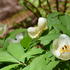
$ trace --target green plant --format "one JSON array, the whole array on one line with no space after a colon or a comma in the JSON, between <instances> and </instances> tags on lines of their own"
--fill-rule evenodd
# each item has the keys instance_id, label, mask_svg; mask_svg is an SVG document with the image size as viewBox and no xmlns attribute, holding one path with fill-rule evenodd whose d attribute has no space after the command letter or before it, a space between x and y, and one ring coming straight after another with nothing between
<instances>
[{"instance_id":1,"label":"green plant","mask_svg":"<svg viewBox=\"0 0 70 70\"><path fill-rule=\"evenodd\" d=\"M21 0L20 1L20 3L26 7L28 9L34 13L37 17L37 18L41 16L44 17L46 17L48 25L47 23L47 27L49 27L45 30L43 30L38 38L35 38L33 39L28 35L27 28L24 28L16 29L8 34L7 37L3 38L5 39L0 39L0 70L70 70L70 60L65 61L57 58L53 55L51 51L52 47L52 44L54 40L58 38L61 34L65 34L69 36L70 36L70 16L63 13L65 12L65 11L62 13L59 12L52 12L50 7L48 3L48 0L47 1L47 3L46 2L46 0L42 3L44 4L41 4L42 0L41 1L41 3L40 1L41 0L36 0L34 4L32 1L32 0L29 1L29 2L26 0L24 0L24 2ZM18 34L21 33L23 34L23 40L22 38L19 42L15 42L17 43L11 41L11 39L17 40L16 37L17 33ZM43 10L46 10L46 8L39 8L43 5L48 4L48 8L47 12ZM58 3L57 5L57 11L58 11ZM42 12L45 12L43 15ZM38 3L37 1L38 1L39 1ZM48 14L46 13L48 12ZM57 46L56 47L57 49ZM70 54L70 51L69 52Z\"/></svg>"}]
</instances>

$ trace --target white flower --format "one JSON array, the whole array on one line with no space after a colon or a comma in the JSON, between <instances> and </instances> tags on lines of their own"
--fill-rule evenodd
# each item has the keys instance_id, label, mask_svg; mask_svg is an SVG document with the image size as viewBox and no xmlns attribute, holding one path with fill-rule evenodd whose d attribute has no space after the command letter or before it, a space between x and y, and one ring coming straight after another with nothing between
<instances>
[{"instance_id":1,"label":"white flower","mask_svg":"<svg viewBox=\"0 0 70 70\"><path fill-rule=\"evenodd\" d=\"M61 34L58 39L57 39L53 41L53 45L51 50L54 55L58 58L64 60L69 60L70 58L70 37L65 34Z\"/></svg>"},{"instance_id":2,"label":"white flower","mask_svg":"<svg viewBox=\"0 0 70 70\"><path fill-rule=\"evenodd\" d=\"M23 38L23 34L21 33L19 34L17 34L16 37L17 40L22 40Z\"/></svg>"},{"instance_id":3,"label":"white flower","mask_svg":"<svg viewBox=\"0 0 70 70\"><path fill-rule=\"evenodd\" d=\"M27 29L28 33L31 38L36 38L40 36L43 31L43 30L47 29L47 19L42 17L41 16L38 20L38 26L34 27L30 27Z\"/></svg>"},{"instance_id":4,"label":"white flower","mask_svg":"<svg viewBox=\"0 0 70 70\"><path fill-rule=\"evenodd\" d=\"M40 32L40 31L38 27L29 27L28 29L28 33L31 38L35 38L39 36Z\"/></svg>"},{"instance_id":5,"label":"white flower","mask_svg":"<svg viewBox=\"0 0 70 70\"><path fill-rule=\"evenodd\" d=\"M20 34L17 34L15 39L10 39L9 38L10 42L15 43L19 43L24 37L22 33L18 33Z\"/></svg>"},{"instance_id":6,"label":"white flower","mask_svg":"<svg viewBox=\"0 0 70 70\"><path fill-rule=\"evenodd\" d=\"M42 17L41 16L38 20L38 27L46 29L44 28L47 28L47 19Z\"/></svg>"}]
</instances>

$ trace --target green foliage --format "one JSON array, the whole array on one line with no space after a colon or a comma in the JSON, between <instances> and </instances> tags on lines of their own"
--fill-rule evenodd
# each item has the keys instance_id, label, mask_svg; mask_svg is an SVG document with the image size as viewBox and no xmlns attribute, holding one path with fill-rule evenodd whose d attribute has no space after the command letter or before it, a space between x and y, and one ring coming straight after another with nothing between
<instances>
[{"instance_id":1,"label":"green foliage","mask_svg":"<svg viewBox=\"0 0 70 70\"><path fill-rule=\"evenodd\" d=\"M19 62L11 55L10 54L10 53L5 50L1 49L0 50L0 62Z\"/></svg>"},{"instance_id":2,"label":"green foliage","mask_svg":"<svg viewBox=\"0 0 70 70\"><path fill-rule=\"evenodd\" d=\"M25 36L21 42L21 45L25 48L29 48L32 40L28 35L26 36Z\"/></svg>"},{"instance_id":3,"label":"green foliage","mask_svg":"<svg viewBox=\"0 0 70 70\"><path fill-rule=\"evenodd\" d=\"M70 16L68 15L64 15L60 17L60 20L65 29L64 28L64 32L65 30L66 32L70 37Z\"/></svg>"},{"instance_id":4,"label":"green foliage","mask_svg":"<svg viewBox=\"0 0 70 70\"><path fill-rule=\"evenodd\" d=\"M24 57L23 54L24 56L24 50L22 46L20 45L22 44L16 43L10 43L7 48L7 50L13 57L19 61L23 61Z\"/></svg>"},{"instance_id":5,"label":"green foliage","mask_svg":"<svg viewBox=\"0 0 70 70\"><path fill-rule=\"evenodd\" d=\"M70 61L63 61L59 60L55 57L52 54L49 48L51 47L53 40L54 40L59 37L59 35L64 33L65 34L69 35L70 37L70 16L55 12L56 13L48 14L47 18L48 24L48 29L44 31L46 32L42 34L39 38L35 39L30 38L27 32L27 29L17 29L9 33L9 35L4 39L0 39L0 48L1 46L0 51L0 65L2 65L2 63L9 63L10 61L10 64L4 65L4 66L0 68L0 70L60 70L58 69L63 70L70 70ZM13 43L8 40L13 38L14 40L16 36L16 35L20 33L23 33L23 37L24 36L22 40L21 41L17 43L13 42Z\"/></svg>"},{"instance_id":6,"label":"green foliage","mask_svg":"<svg viewBox=\"0 0 70 70\"><path fill-rule=\"evenodd\" d=\"M16 35L20 33L24 33L25 36L26 29L19 28L21 29L16 29L13 31L9 33L9 37L7 38L15 38Z\"/></svg>"},{"instance_id":7,"label":"green foliage","mask_svg":"<svg viewBox=\"0 0 70 70\"><path fill-rule=\"evenodd\" d=\"M60 34L61 33L56 32L54 29L50 31L47 35L40 37L40 39L39 39L41 42L41 44L46 45L47 45L53 40L57 38Z\"/></svg>"},{"instance_id":8,"label":"green foliage","mask_svg":"<svg viewBox=\"0 0 70 70\"><path fill-rule=\"evenodd\" d=\"M40 48L33 47L33 48L29 50L24 54L24 58L30 59L29 58L35 57L35 55L40 54L42 54L43 51L45 51Z\"/></svg>"},{"instance_id":9,"label":"green foliage","mask_svg":"<svg viewBox=\"0 0 70 70\"><path fill-rule=\"evenodd\" d=\"M2 48L4 43L4 42L3 38L1 41L0 39L0 48Z\"/></svg>"},{"instance_id":10,"label":"green foliage","mask_svg":"<svg viewBox=\"0 0 70 70\"><path fill-rule=\"evenodd\" d=\"M26 67L22 70L52 70L59 62L60 61L55 61L55 59L49 52L47 53L46 53L35 58L27 68Z\"/></svg>"}]
</instances>

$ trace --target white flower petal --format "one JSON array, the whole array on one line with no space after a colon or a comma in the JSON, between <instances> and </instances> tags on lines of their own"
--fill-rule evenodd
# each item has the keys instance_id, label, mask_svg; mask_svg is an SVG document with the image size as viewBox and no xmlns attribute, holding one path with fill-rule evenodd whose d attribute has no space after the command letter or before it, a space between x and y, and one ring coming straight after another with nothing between
<instances>
[{"instance_id":1,"label":"white flower petal","mask_svg":"<svg viewBox=\"0 0 70 70\"><path fill-rule=\"evenodd\" d=\"M19 40L11 39L10 38L9 42L14 43L19 43L20 41Z\"/></svg>"},{"instance_id":2,"label":"white flower petal","mask_svg":"<svg viewBox=\"0 0 70 70\"><path fill-rule=\"evenodd\" d=\"M22 33L18 34L16 36L17 41L18 40L22 40L23 38L24 37Z\"/></svg>"},{"instance_id":3,"label":"white flower petal","mask_svg":"<svg viewBox=\"0 0 70 70\"><path fill-rule=\"evenodd\" d=\"M38 27L39 27L43 29L47 29L48 28L47 25L47 19L42 17L41 16L38 20Z\"/></svg>"},{"instance_id":4,"label":"white flower petal","mask_svg":"<svg viewBox=\"0 0 70 70\"><path fill-rule=\"evenodd\" d=\"M58 39L57 39L53 41L53 45L51 50L54 55L58 58L64 60L69 60L70 58L70 37L65 34L61 34Z\"/></svg>"},{"instance_id":5,"label":"white flower petal","mask_svg":"<svg viewBox=\"0 0 70 70\"><path fill-rule=\"evenodd\" d=\"M40 31L38 27L29 27L27 30L29 35L31 38L35 38L39 36L40 32Z\"/></svg>"},{"instance_id":6,"label":"white flower petal","mask_svg":"<svg viewBox=\"0 0 70 70\"><path fill-rule=\"evenodd\" d=\"M16 39L9 39L9 42L15 43L19 43L24 37L22 33L20 33L16 35Z\"/></svg>"},{"instance_id":7,"label":"white flower petal","mask_svg":"<svg viewBox=\"0 0 70 70\"><path fill-rule=\"evenodd\" d=\"M58 58L60 56L60 52L57 50L52 53L56 56L56 54Z\"/></svg>"},{"instance_id":8,"label":"white flower petal","mask_svg":"<svg viewBox=\"0 0 70 70\"><path fill-rule=\"evenodd\" d=\"M58 40L58 45L59 47L63 47L65 45L70 45L70 37L65 34L64 34L60 35L60 36Z\"/></svg>"},{"instance_id":9,"label":"white flower petal","mask_svg":"<svg viewBox=\"0 0 70 70\"><path fill-rule=\"evenodd\" d=\"M47 19L42 17L41 16L38 20L38 26L43 26L47 21Z\"/></svg>"}]
</instances>

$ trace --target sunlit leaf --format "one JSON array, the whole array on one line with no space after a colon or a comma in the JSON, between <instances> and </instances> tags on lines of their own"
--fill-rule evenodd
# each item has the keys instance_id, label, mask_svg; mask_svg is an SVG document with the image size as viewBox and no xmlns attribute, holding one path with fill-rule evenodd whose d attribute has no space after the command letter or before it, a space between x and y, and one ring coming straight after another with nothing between
<instances>
[{"instance_id":1,"label":"sunlit leaf","mask_svg":"<svg viewBox=\"0 0 70 70\"><path fill-rule=\"evenodd\" d=\"M0 62L18 62L12 55L5 50L0 49Z\"/></svg>"},{"instance_id":2,"label":"sunlit leaf","mask_svg":"<svg viewBox=\"0 0 70 70\"><path fill-rule=\"evenodd\" d=\"M48 70L53 70L54 66L55 68L56 66L59 62L60 61L55 61L55 58L51 56L53 55L48 55L49 53L42 55L36 58L32 61L30 65L23 69L24 70L45 70L50 69ZM52 66L51 67L51 65L52 65ZM49 68L49 66L50 66L50 67Z\"/></svg>"},{"instance_id":3,"label":"sunlit leaf","mask_svg":"<svg viewBox=\"0 0 70 70\"><path fill-rule=\"evenodd\" d=\"M8 52L15 58L19 61L23 61L24 57L23 58L24 53L24 50L22 46L18 43L10 43L7 49Z\"/></svg>"},{"instance_id":4,"label":"sunlit leaf","mask_svg":"<svg viewBox=\"0 0 70 70\"><path fill-rule=\"evenodd\" d=\"M61 33L56 32L54 29L50 31L47 35L40 37L40 39L39 39L41 42L41 44L46 45L47 45L53 40L57 38L60 34Z\"/></svg>"}]
</instances>

